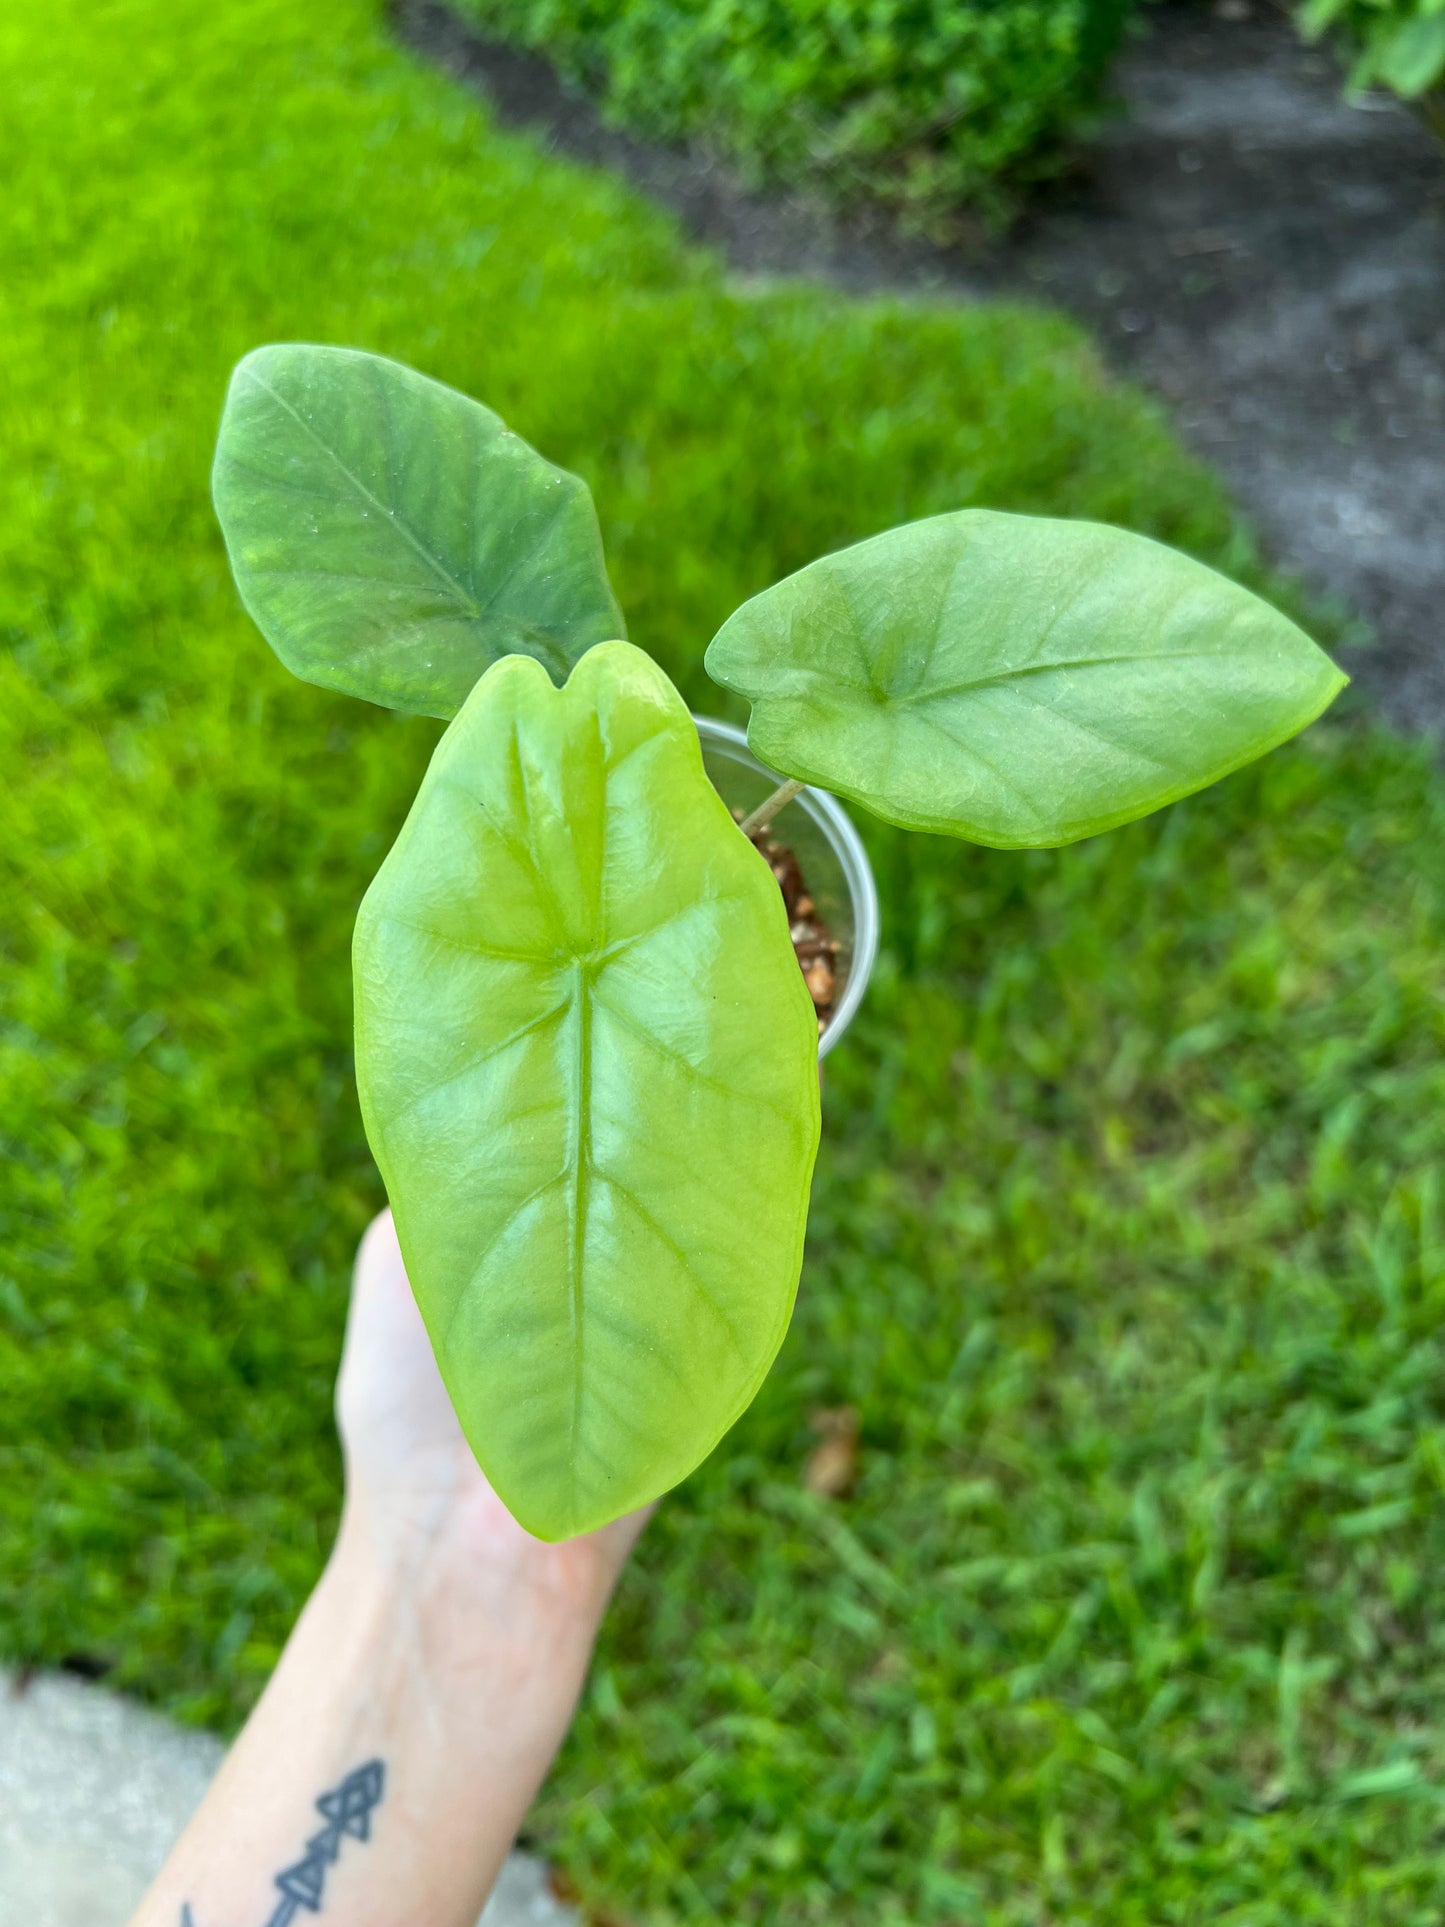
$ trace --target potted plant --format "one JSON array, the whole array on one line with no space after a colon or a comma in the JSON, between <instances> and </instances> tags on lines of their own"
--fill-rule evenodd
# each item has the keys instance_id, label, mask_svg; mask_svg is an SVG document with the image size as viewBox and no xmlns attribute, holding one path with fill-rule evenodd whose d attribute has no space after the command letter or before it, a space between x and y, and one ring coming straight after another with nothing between
<instances>
[{"instance_id":1,"label":"potted plant","mask_svg":"<svg viewBox=\"0 0 1445 1927\"><path fill-rule=\"evenodd\" d=\"M448 723L402 830L362 902L354 939L357 1075L363 1116L443 1377L480 1464L519 1521L546 1539L585 1531L659 1495L703 1459L756 1394L785 1334L796 1289L819 1126L818 1034L861 986L795 858L784 814L808 785L894 822L1001 848L1063 844L1128 821L1214 781L1294 734L1329 705L1346 679L1296 625L1240 587L1150 540L1108 527L968 510L903 526L816 562L737 609L707 649L708 673L752 705L746 743L778 784L740 826L706 774L697 726L661 668L625 639L589 494L475 402L396 363L347 349L289 345L255 351L234 372L213 473L215 500L242 600L281 659L300 677Z\"/></svg>"}]
</instances>

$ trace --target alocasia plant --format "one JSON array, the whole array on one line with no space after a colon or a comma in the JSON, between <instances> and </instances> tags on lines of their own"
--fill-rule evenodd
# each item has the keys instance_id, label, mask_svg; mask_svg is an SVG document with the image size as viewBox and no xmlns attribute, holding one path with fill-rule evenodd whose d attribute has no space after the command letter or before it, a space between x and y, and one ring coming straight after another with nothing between
<instances>
[{"instance_id":1,"label":"alocasia plant","mask_svg":"<svg viewBox=\"0 0 1445 1927\"><path fill-rule=\"evenodd\" d=\"M354 941L357 1075L364 1119L443 1376L478 1460L522 1524L549 1539L593 1528L668 1489L709 1452L755 1394L784 1336L796 1288L818 1130L817 1025L774 874L710 787L689 713L660 668L623 639L589 495L470 400L394 363L345 349L283 345L248 356L234 375L216 454L215 500L244 602L283 661L304 677L397 708L451 718L406 823L362 903ZM1127 821L1212 782L1300 730L1333 700L1345 678L1299 628L1248 592L1171 550L1114 528L968 510L892 530L813 564L739 608L707 650L708 672L751 702L750 745L785 780L757 817L779 811L806 782L825 785L891 821L1001 847L1056 845Z\"/></svg>"}]
</instances>

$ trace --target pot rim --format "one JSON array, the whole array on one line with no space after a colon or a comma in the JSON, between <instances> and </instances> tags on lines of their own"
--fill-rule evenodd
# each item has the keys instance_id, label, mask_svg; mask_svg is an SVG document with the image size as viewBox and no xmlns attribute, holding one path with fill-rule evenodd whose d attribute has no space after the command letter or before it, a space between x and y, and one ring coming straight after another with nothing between
<instances>
[{"instance_id":1,"label":"pot rim","mask_svg":"<svg viewBox=\"0 0 1445 1927\"><path fill-rule=\"evenodd\" d=\"M862 839L839 801L829 791L808 785L786 806L802 808L823 834L838 859L854 910L854 935L848 978L841 998L819 1040L820 1060L840 1041L862 1001L877 958L880 929L880 911L875 881ZM700 739L728 746L739 760L776 785L786 780L753 754L743 728L713 717L693 714Z\"/></svg>"}]
</instances>

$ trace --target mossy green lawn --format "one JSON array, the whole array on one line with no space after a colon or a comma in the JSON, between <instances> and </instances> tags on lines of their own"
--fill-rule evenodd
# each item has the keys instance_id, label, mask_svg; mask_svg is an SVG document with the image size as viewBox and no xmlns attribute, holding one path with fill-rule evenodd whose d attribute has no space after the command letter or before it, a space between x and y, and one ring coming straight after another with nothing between
<instances>
[{"instance_id":1,"label":"mossy green lawn","mask_svg":"<svg viewBox=\"0 0 1445 1927\"><path fill-rule=\"evenodd\" d=\"M545 1847L627 1919L893 1923L1434 1923L1445 1902L1441 1637L1445 1228L1440 1219L1443 790L1423 754L1337 723L1157 820L1060 854L1005 856L870 830L885 901L886 955L863 1022L834 1059L801 1308L779 1365L737 1433L664 1509L620 1598L581 1721L535 1822ZM1220 498L1138 399L1110 390L1073 331L1048 317L851 305L816 292L737 292L619 189L497 136L470 102L387 47L370 0L60 0L0 14L0 875L0 1646L15 1659L104 1658L120 1685L224 1727L254 1698L325 1550L337 1504L329 1403L352 1242L379 1198L351 1086L347 955L353 909L404 813L436 731L290 682L237 609L205 491L228 367L260 340L326 338L389 352L479 395L594 485L631 632L702 702L701 647L740 599L827 548L909 517L972 503L1117 519L1216 558L1234 552ZM803 1488L812 1408L846 1403L862 1411L861 1478L841 1502Z\"/></svg>"}]
</instances>

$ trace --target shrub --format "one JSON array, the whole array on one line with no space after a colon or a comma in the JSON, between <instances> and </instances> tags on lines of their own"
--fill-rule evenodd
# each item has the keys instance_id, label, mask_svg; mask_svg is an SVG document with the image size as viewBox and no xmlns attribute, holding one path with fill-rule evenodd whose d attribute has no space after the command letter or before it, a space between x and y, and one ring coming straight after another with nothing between
<instances>
[{"instance_id":1,"label":"shrub","mask_svg":"<svg viewBox=\"0 0 1445 1927\"><path fill-rule=\"evenodd\" d=\"M470 13L484 28L548 53L569 77L600 91L610 117L654 138L700 137L756 180L820 180L839 193L869 192L899 206L914 223L938 227L964 201L996 219L1011 207L1019 187L1059 169L1067 138L1093 104L1132 0L620 0L465 0Z\"/></svg>"},{"instance_id":2,"label":"shrub","mask_svg":"<svg viewBox=\"0 0 1445 1927\"><path fill-rule=\"evenodd\" d=\"M1445 138L1445 0L1307 0L1299 16L1306 38L1317 39L1340 27L1358 44L1359 52L1350 76L1351 89L1383 85L1408 100L1419 102L1438 132Z\"/></svg>"}]
</instances>

